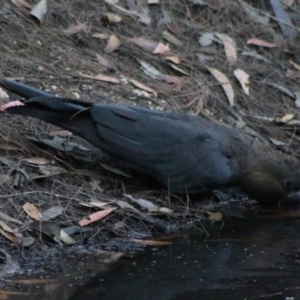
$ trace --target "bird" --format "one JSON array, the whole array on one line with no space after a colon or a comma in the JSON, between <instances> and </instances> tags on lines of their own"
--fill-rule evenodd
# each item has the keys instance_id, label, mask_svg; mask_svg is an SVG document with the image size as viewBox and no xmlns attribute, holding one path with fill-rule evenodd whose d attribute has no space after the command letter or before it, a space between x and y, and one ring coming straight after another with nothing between
<instances>
[{"instance_id":1,"label":"bird","mask_svg":"<svg viewBox=\"0 0 300 300\"><path fill-rule=\"evenodd\" d=\"M239 130L199 116L148 109L136 106L101 103L92 103L66 98L58 97L23 83L8 79L2 79L0 85L9 91L26 99L8 102L0 107L0 111L15 114L37 118L72 132L116 159L125 162L128 167L137 172L153 179L172 192L178 194L200 194L230 186L237 186L247 193L250 197L263 202L274 202L300 199L300 162L293 156L274 149L269 145Z\"/></svg>"}]
</instances>

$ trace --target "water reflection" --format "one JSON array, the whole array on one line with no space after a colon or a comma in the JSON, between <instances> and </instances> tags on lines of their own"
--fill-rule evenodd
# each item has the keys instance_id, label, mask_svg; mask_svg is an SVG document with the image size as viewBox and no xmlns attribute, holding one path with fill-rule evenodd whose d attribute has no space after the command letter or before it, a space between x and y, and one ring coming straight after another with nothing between
<instances>
[{"instance_id":1,"label":"water reflection","mask_svg":"<svg viewBox=\"0 0 300 300\"><path fill-rule=\"evenodd\" d=\"M264 212L263 215L253 216L246 218L237 218L226 221L225 226L213 232L209 238L204 239L196 233L182 239L170 247L156 253L151 253L130 259L122 259L116 267L108 272L99 274L82 287L78 288L69 300L94 299L134 300L144 299L150 300L155 299L159 300L170 299L174 300L191 299L300 299L300 259L300 246L299 242L300 232L300 223L297 211Z\"/></svg>"}]
</instances>

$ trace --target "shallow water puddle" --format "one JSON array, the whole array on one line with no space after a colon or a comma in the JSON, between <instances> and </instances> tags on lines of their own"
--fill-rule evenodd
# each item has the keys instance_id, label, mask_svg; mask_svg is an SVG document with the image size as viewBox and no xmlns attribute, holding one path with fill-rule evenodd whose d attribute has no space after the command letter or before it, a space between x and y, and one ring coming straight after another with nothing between
<instances>
[{"instance_id":1,"label":"shallow water puddle","mask_svg":"<svg viewBox=\"0 0 300 300\"><path fill-rule=\"evenodd\" d=\"M114 264L105 263L98 258L85 255L69 257L67 268L30 276L31 280L41 279L32 284L19 281L15 278L10 278L2 290L8 292L8 299L68 299L72 300L93 299L135 300L144 299L192 299L300 299L300 218L298 209L290 210L269 210L257 212L246 218L233 218L226 220L224 226L211 232L209 237L204 238L195 233L178 240L172 245L161 248L152 248L147 252L131 257L124 257ZM21 295L11 294L16 292L25 293ZM24 275L17 278L24 280Z\"/></svg>"}]
</instances>

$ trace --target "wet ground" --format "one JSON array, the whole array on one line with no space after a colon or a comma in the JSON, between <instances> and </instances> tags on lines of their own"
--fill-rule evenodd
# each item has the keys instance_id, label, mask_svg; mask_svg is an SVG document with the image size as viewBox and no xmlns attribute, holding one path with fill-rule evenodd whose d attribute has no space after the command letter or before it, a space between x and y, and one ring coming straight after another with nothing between
<instances>
[{"instance_id":1,"label":"wet ground","mask_svg":"<svg viewBox=\"0 0 300 300\"><path fill-rule=\"evenodd\" d=\"M244 217L232 218L210 232L210 236L204 238L196 232L174 240L172 245L162 248L150 248L144 253L130 257L123 257L114 264L106 263L99 257L89 256L83 252L81 256L68 256L69 264L68 270L62 269L55 272L47 271L38 275L21 275L22 281L18 282L16 278L11 278L2 290L28 294L22 295L22 299L67 299L71 300L91 299L112 299L117 300L162 299L275 299L300 299L300 293L300 246L299 242L300 234L300 207L290 207L285 209L259 210L252 211L250 216ZM19 299L21 295L11 295L10 299ZM30 277L29 282L23 281L25 277Z\"/></svg>"}]
</instances>

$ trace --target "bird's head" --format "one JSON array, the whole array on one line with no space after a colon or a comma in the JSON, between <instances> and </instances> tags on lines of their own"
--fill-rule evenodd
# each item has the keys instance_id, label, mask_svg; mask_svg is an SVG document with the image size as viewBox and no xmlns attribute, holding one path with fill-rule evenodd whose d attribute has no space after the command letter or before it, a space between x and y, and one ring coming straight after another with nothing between
<instances>
[{"instance_id":1,"label":"bird's head","mask_svg":"<svg viewBox=\"0 0 300 300\"><path fill-rule=\"evenodd\" d=\"M249 157L244 169L243 176L241 176L240 183L241 187L252 197L262 202L274 202L290 200L295 201L300 201L300 162L292 156L274 150L268 147L268 151L261 151L259 155Z\"/></svg>"}]
</instances>

